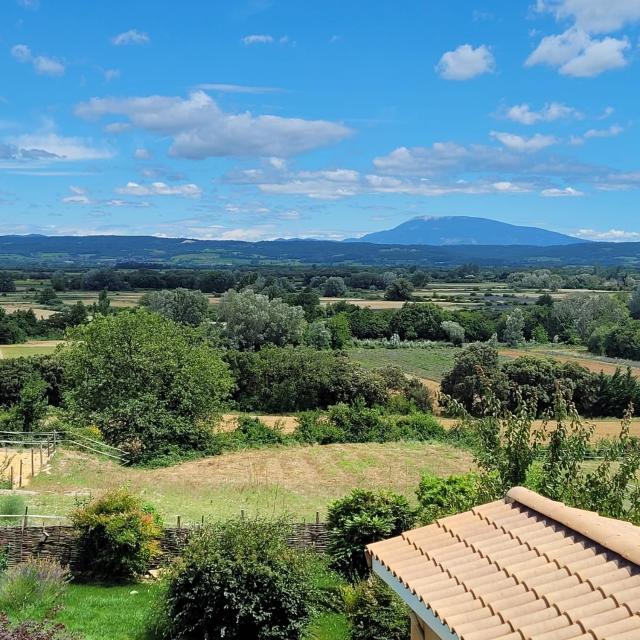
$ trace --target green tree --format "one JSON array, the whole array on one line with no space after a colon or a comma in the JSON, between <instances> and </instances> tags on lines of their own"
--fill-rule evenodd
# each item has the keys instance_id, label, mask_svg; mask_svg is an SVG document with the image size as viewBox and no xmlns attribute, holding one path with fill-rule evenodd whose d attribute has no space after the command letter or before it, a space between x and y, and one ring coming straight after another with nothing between
<instances>
[{"instance_id":1,"label":"green tree","mask_svg":"<svg viewBox=\"0 0 640 640\"><path fill-rule=\"evenodd\" d=\"M335 349L342 349L349 344L351 338L350 327L347 315L344 313L339 313L327 319L326 325L331 335L331 346Z\"/></svg>"},{"instance_id":2,"label":"green tree","mask_svg":"<svg viewBox=\"0 0 640 640\"><path fill-rule=\"evenodd\" d=\"M408 301L412 299L412 295L414 290L414 286L411 281L404 277L400 277L392 281L386 288L384 296L386 300L395 301Z\"/></svg>"},{"instance_id":3,"label":"green tree","mask_svg":"<svg viewBox=\"0 0 640 640\"><path fill-rule=\"evenodd\" d=\"M140 302L140 304L178 323L193 326L198 326L205 320L209 307L208 299L201 291L178 288L177 289L152 292L144 295Z\"/></svg>"},{"instance_id":4,"label":"green tree","mask_svg":"<svg viewBox=\"0 0 640 640\"><path fill-rule=\"evenodd\" d=\"M502 340L509 346L514 347L524 343L524 335L523 331L525 325L524 316L520 308L516 308L506 316L505 325L502 336Z\"/></svg>"},{"instance_id":5,"label":"green tree","mask_svg":"<svg viewBox=\"0 0 640 640\"><path fill-rule=\"evenodd\" d=\"M41 420L45 417L47 410L47 401L46 394L48 386L46 382L41 378L33 376L26 380L20 391L18 402L13 409L13 414L16 425L19 429L25 432L30 432L37 428Z\"/></svg>"},{"instance_id":6,"label":"green tree","mask_svg":"<svg viewBox=\"0 0 640 640\"><path fill-rule=\"evenodd\" d=\"M224 324L223 333L234 347L243 350L255 350L269 344L280 346L301 344L306 326L303 308L288 305L279 299L270 300L267 296L255 293L251 290L237 292L232 289L222 295L218 309L219 318Z\"/></svg>"},{"instance_id":7,"label":"green tree","mask_svg":"<svg viewBox=\"0 0 640 640\"><path fill-rule=\"evenodd\" d=\"M452 344L459 346L464 343L465 335L465 330L458 322L446 320L441 323L441 327L444 333Z\"/></svg>"},{"instance_id":8,"label":"green tree","mask_svg":"<svg viewBox=\"0 0 640 640\"><path fill-rule=\"evenodd\" d=\"M11 273L4 271L0 271L0 293L10 293L16 291L16 286Z\"/></svg>"},{"instance_id":9,"label":"green tree","mask_svg":"<svg viewBox=\"0 0 640 640\"><path fill-rule=\"evenodd\" d=\"M211 443L211 422L218 414L231 389L232 381L227 368L218 353L202 342L196 332L163 317L141 309L106 316L98 315L89 323L70 330L68 344L59 352L65 374L64 400L72 418L83 424L96 424L107 442L126 448L134 460L148 459L164 453L205 450Z\"/></svg>"},{"instance_id":10,"label":"green tree","mask_svg":"<svg viewBox=\"0 0 640 640\"><path fill-rule=\"evenodd\" d=\"M107 315L112 312L111 305L111 301L108 295L108 289L104 288L99 292L97 303L93 303L93 309L94 315Z\"/></svg>"},{"instance_id":11,"label":"green tree","mask_svg":"<svg viewBox=\"0 0 640 640\"><path fill-rule=\"evenodd\" d=\"M53 289L57 292L64 292L67 287L67 283L65 273L61 271L56 271L51 278L51 285Z\"/></svg>"},{"instance_id":12,"label":"green tree","mask_svg":"<svg viewBox=\"0 0 640 640\"><path fill-rule=\"evenodd\" d=\"M51 305L60 301L53 287L49 286L45 286L36 293L35 299L38 304L47 305Z\"/></svg>"},{"instance_id":13,"label":"green tree","mask_svg":"<svg viewBox=\"0 0 640 640\"><path fill-rule=\"evenodd\" d=\"M392 316L389 326L391 333L397 333L402 340L438 340L444 338L442 323L447 319L444 311L439 307L431 303L407 303Z\"/></svg>"},{"instance_id":14,"label":"green tree","mask_svg":"<svg viewBox=\"0 0 640 640\"><path fill-rule=\"evenodd\" d=\"M344 296L347 292L347 287L343 278L338 276L333 276L328 278L324 284L323 295L327 297L340 297Z\"/></svg>"},{"instance_id":15,"label":"green tree","mask_svg":"<svg viewBox=\"0 0 640 640\"><path fill-rule=\"evenodd\" d=\"M320 350L332 348L332 335L325 321L321 320L317 320L308 325L307 332L306 341L308 345Z\"/></svg>"}]
</instances>

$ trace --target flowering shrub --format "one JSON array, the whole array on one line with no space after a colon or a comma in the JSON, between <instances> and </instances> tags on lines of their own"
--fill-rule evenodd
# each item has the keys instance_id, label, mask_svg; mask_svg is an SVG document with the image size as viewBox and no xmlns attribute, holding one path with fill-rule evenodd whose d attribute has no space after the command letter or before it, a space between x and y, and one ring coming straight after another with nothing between
<instances>
[{"instance_id":1,"label":"flowering shrub","mask_svg":"<svg viewBox=\"0 0 640 640\"><path fill-rule=\"evenodd\" d=\"M162 523L160 517L152 507L143 503L140 498L123 489L119 489L105 494L101 497L75 510L71 516L73 524L79 529L84 556L87 569L97 577L113 579L128 579L144 573L149 569L151 561L160 553L160 541L162 534Z\"/></svg>"},{"instance_id":2,"label":"flowering shrub","mask_svg":"<svg viewBox=\"0 0 640 640\"><path fill-rule=\"evenodd\" d=\"M53 624L30 621L22 623L18 625L11 625L6 615L0 612L0 640L78 640L77 635L72 635L65 631L64 626L59 624Z\"/></svg>"}]
</instances>

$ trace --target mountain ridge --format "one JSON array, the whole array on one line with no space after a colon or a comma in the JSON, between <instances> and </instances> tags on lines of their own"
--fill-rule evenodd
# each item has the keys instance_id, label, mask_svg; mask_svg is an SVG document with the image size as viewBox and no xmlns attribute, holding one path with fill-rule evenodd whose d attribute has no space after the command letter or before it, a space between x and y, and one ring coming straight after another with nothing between
<instances>
[{"instance_id":1,"label":"mountain ridge","mask_svg":"<svg viewBox=\"0 0 640 640\"><path fill-rule=\"evenodd\" d=\"M344 242L362 242L378 244L425 245L433 246L486 245L517 246L553 246L585 243L590 241L542 228L510 224L488 218L468 216L416 216L390 229L369 233L357 238L348 238Z\"/></svg>"}]
</instances>

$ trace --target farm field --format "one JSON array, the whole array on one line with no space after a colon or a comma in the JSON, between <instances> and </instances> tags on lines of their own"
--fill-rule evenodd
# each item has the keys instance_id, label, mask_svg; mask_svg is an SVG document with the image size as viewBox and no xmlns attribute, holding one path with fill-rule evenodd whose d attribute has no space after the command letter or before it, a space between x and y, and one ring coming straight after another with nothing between
<instances>
[{"instance_id":1,"label":"farm field","mask_svg":"<svg viewBox=\"0 0 640 640\"><path fill-rule=\"evenodd\" d=\"M53 353L58 345L62 343L62 340L33 340L24 343L9 345L0 345L0 359L9 358L14 358L26 356L41 355L48 355Z\"/></svg>"},{"instance_id":2,"label":"farm field","mask_svg":"<svg viewBox=\"0 0 640 640\"><path fill-rule=\"evenodd\" d=\"M391 349L382 347L376 348L354 348L349 350L349 356L367 368L374 368L392 365L400 367L407 374L440 382L445 373L451 370L455 356L463 349L444 344L435 344L430 348L413 348Z\"/></svg>"},{"instance_id":3,"label":"farm field","mask_svg":"<svg viewBox=\"0 0 640 640\"><path fill-rule=\"evenodd\" d=\"M36 477L31 483L26 498L31 513L65 515L82 499L111 488L126 486L158 507L168 523L179 515L186 521L200 522L201 518L222 518L236 516L243 510L248 514L269 515L287 513L297 520L314 518L318 510L323 518L327 504L357 487L386 488L399 492L412 499L421 475L427 472L442 476L467 471L472 467L472 456L468 452L438 443L371 443L297 447L289 446L235 452L158 469L128 468L93 456L62 450L53 458L50 469Z\"/></svg>"}]
</instances>

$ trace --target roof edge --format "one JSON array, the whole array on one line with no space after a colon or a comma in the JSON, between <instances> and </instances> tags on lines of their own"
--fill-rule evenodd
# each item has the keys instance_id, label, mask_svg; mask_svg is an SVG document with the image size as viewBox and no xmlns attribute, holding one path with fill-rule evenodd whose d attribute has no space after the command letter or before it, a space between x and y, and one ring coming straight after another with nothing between
<instances>
[{"instance_id":1,"label":"roof edge","mask_svg":"<svg viewBox=\"0 0 640 640\"><path fill-rule=\"evenodd\" d=\"M640 528L630 523L602 516L597 513L568 506L561 502L552 500L536 493L524 487L514 487L507 492L505 502L516 502L553 520L578 533L635 564L640 566Z\"/></svg>"}]
</instances>

